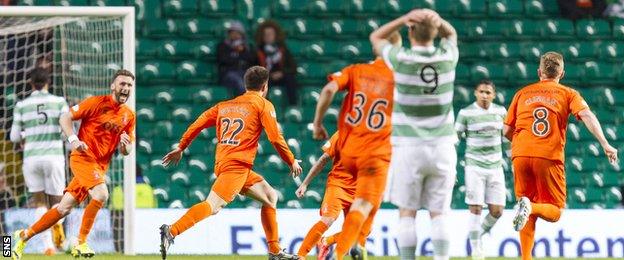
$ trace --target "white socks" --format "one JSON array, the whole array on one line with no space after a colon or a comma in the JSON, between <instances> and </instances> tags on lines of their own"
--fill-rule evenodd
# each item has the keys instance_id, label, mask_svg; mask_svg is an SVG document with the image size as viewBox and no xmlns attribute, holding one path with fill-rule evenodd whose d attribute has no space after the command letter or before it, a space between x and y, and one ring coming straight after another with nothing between
<instances>
[{"instance_id":1,"label":"white socks","mask_svg":"<svg viewBox=\"0 0 624 260\"><path fill-rule=\"evenodd\" d=\"M431 230L431 236L432 242L434 249L434 253L433 260L449 260L449 243L450 234L446 222L446 215L440 215L430 220L432 225Z\"/></svg>"},{"instance_id":2,"label":"white socks","mask_svg":"<svg viewBox=\"0 0 624 260\"><path fill-rule=\"evenodd\" d=\"M400 260L414 260L417 241L415 218L411 217L400 217L399 224L399 230L397 236L398 243L400 251Z\"/></svg>"},{"instance_id":3,"label":"white socks","mask_svg":"<svg viewBox=\"0 0 624 260\"><path fill-rule=\"evenodd\" d=\"M44 244L44 249L55 248L55 247L52 240L51 231L52 230L48 229L39 234ZM46 207L37 207L35 211L35 217L37 220L41 218L48 210Z\"/></svg>"},{"instance_id":4,"label":"white socks","mask_svg":"<svg viewBox=\"0 0 624 260\"><path fill-rule=\"evenodd\" d=\"M473 257L474 256L479 255L482 253L481 235L483 233L481 221L481 216L479 215L474 214L470 213L469 222L469 239Z\"/></svg>"},{"instance_id":5,"label":"white socks","mask_svg":"<svg viewBox=\"0 0 624 260\"><path fill-rule=\"evenodd\" d=\"M488 214L484 219L482 224L481 226L483 233L488 233L498 220L498 218L496 218L490 214Z\"/></svg>"}]
</instances>

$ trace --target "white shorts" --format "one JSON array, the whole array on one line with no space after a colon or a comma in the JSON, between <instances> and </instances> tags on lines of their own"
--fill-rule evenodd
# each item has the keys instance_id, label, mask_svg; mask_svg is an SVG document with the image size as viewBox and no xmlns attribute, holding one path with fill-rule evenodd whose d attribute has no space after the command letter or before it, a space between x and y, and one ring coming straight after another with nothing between
<instances>
[{"instance_id":1,"label":"white shorts","mask_svg":"<svg viewBox=\"0 0 624 260\"><path fill-rule=\"evenodd\" d=\"M465 203L469 205L483 205L487 204L505 206L506 202L506 190L504 173L502 167L494 169L484 169L472 166L465 166L465 184L466 190L465 199Z\"/></svg>"},{"instance_id":2,"label":"white shorts","mask_svg":"<svg viewBox=\"0 0 624 260\"><path fill-rule=\"evenodd\" d=\"M62 195L66 185L65 166L65 160L64 158L57 160L44 160L37 158L23 160L23 169L24 179L29 192L33 193L36 192L44 192L49 195L58 196Z\"/></svg>"},{"instance_id":3,"label":"white shorts","mask_svg":"<svg viewBox=\"0 0 624 260\"><path fill-rule=\"evenodd\" d=\"M456 169L457 157L455 145L451 143L435 143L416 146L393 146L391 164L389 172L388 188L385 195L385 199L400 208L416 210L423 208L433 212L442 213L450 210L453 188L456 181Z\"/></svg>"}]
</instances>

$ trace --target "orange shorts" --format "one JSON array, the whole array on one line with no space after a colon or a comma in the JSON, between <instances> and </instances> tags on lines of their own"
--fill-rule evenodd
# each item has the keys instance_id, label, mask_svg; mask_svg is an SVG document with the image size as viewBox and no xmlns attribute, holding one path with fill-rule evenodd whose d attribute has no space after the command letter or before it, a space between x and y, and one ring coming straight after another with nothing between
<instances>
[{"instance_id":1,"label":"orange shorts","mask_svg":"<svg viewBox=\"0 0 624 260\"><path fill-rule=\"evenodd\" d=\"M390 155L379 155L375 156L367 156L349 157L345 156L341 158L341 162L348 171L355 174L357 179L356 183L355 198L362 198L377 207L381 204L386 185L388 172L390 163Z\"/></svg>"},{"instance_id":2,"label":"orange shorts","mask_svg":"<svg viewBox=\"0 0 624 260\"><path fill-rule=\"evenodd\" d=\"M86 199L89 195L88 191L94 187L105 182L105 175L108 167L108 163L105 164L99 163L89 156L71 155L70 158L70 167L73 177L69 184L64 191L69 193L80 203Z\"/></svg>"},{"instance_id":3,"label":"orange shorts","mask_svg":"<svg viewBox=\"0 0 624 260\"><path fill-rule=\"evenodd\" d=\"M263 177L251 170L250 166L236 162L227 162L223 163L217 163L215 166L215 174L217 177L211 189L213 191L221 198L228 203L232 202L237 194L245 194L251 186L264 180Z\"/></svg>"},{"instance_id":4,"label":"orange shorts","mask_svg":"<svg viewBox=\"0 0 624 260\"><path fill-rule=\"evenodd\" d=\"M320 216L327 217L337 218L342 210L346 215L354 199L355 189L353 188L350 189L335 185L327 185L324 196L321 206L320 211Z\"/></svg>"},{"instance_id":5,"label":"orange shorts","mask_svg":"<svg viewBox=\"0 0 624 260\"><path fill-rule=\"evenodd\" d=\"M515 194L517 198L524 196L528 198L533 202L554 204L561 208L565 207L566 197L566 184L564 166L561 162L535 157L515 157L513 160Z\"/></svg>"}]
</instances>

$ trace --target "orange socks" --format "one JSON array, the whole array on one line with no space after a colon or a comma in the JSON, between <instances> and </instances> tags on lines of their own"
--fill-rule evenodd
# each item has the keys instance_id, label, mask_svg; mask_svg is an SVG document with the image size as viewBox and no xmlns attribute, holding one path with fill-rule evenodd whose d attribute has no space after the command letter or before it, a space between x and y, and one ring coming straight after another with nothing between
<instances>
[{"instance_id":1,"label":"orange socks","mask_svg":"<svg viewBox=\"0 0 624 260\"><path fill-rule=\"evenodd\" d=\"M297 254L298 255L304 257L309 253L312 248L316 245L322 236L325 231L329 228L324 222L320 221L318 221L309 231L306 235Z\"/></svg>"},{"instance_id":2,"label":"orange socks","mask_svg":"<svg viewBox=\"0 0 624 260\"><path fill-rule=\"evenodd\" d=\"M330 236L325 238L325 243L328 245L332 245L337 242L339 235L340 237L341 231Z\"/></svg>"},{"instance_id":3,"label":"orange socks","mask_svg":"<svg viewBox=\"0 0 624 260\"><path fill-rule=\"evenodd\" d=\"M560 217L562 212L560 208L552 204L542 203L531 203L532 208L532 212L531 214L535 215L545 220L550 222L554 222L558 221Z\"/></svg>"},{"instance_id":4,"label":"orange socks","mask_svg":"<svg viewBox=\"0 0 624 260\"><path fill-rule=\"evenodd\" d=\"M363 224L361 228L359 236L357 240L358 244L363 247L365 247L367 238L371 231L373 223L374 218L375 214L376 216L377 208L372 211L371 212L368 217Z\"/></svg>"},{"instance_id":5,"label":"orange socks","mask_svg":"<svg viewBox=\"0 0 624 260\"><path fill-rule=\"evenodd\" d=\"M170 232L174 237L182 233L197 223L204 219L208 217L212 214L212 210L211 205L206 201L198 203L193 206L177 221L171 226Z\"/></svg>"},{"instance_id":6,"label":"orange socks","mask_svg":"<svg viewBox=\"0 0 624 260\"><path fill-rule=\"evenodd\" d=\"M261 209L261 220L267 241L269 252L273 254L277 254L281 249L279 242L278 231L278 227L276 219L276 209L268 206L263 206Z\"/></svg>"},{"instance_id":7,"label":"orange socks","mask_svg":"<svg viewBox=\"0 0 624 260\"><path fill-rule=\"evenodd\" d=\"M343 224L342 231L341 235L338 237L336 249L336 254L339 260L343 259L344 255L350 250L351 246L355 243L357 239L360 234L360 230L366 218L358 211L350 211L347 215Z\"/></svg>"},{"instance_id":8,"label":"orange socks","mask_svg":"<svg viewBox=\"0 0 624 260\"><path fill-rule=\"evenodd\" d=\"M534 244L534 237L536 224L537 216L531 215L526 225L520 232L521 252L522 260L532 260L532 251Z\"/></svg>"},{"instance_id":9,"label":"orange socks","mask_svg":"<svg viewBox=\"0 0 624 260\"><path fill-rule=\"evenodd\" d=\"M33 236L42 232L46 230L52 226L56 223L63 217L57 209L58 208L54 207L46 212L39 220L28 229L24 231L24 234L22 234L22 238L26 240L30 239Z\"/></svg>"},{"instance_id":10,"label":"orange socks","mask_svg":"<svg viewBox=\"0 0 624 260\"><path fill-rule=\"evenodd\" d=\"M80 228L78 240L79 240L79 244L85 243L87 241L87 237L92 227L96 217L98 211L102 208L103 204L102 202L94 199L91 200L85 209L83 214L81 226Z\"/></svg>"}]
</instances>

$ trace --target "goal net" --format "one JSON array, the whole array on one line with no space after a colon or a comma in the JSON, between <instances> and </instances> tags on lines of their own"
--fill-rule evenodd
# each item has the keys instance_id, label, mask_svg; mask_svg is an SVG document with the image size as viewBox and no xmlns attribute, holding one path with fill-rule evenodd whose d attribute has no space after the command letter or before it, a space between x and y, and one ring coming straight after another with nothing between
<instances>
[{"instance_id":1,"label":"goal net","mask_svg":"<svg viewBox=\"0 0 624 260\"><path fill-rule=\"evenodd\" d=\"M3 7L0 11L0 192L0 234L11 234L14 230L27 227L35 221L31 194L27 192L22 169L22 156L21 145L12 143L9 139L14 105L32 92L28 77L30 71L37 67L46 68L51 76L49 92L58 96L65 97L70 107L89 96L110 94L110 82L115 71L124 68L134 71L134 40L127 35L134 37L134 8L89 7L89 13L86 9L73 7L19 7L11 8ZM131 231L129 227L131 222L133 206L133 192L134 176L134 154L126 159L115 153L106 176L110 194L115 188L124 190L124 196L132 200L126 205L112 205L112 194L103 210L99 213L89 238L90 245L98 252L132 252L132 247L124 249ZM73 242L78 233L84 204L80 206L65 219L65 230L69 243ZM35 238L29 242L26 252L39 253L43 251L43 244ZM68 183L72 176L67 159L66 179ZM134 110L134 94L128 103ZM68 146L65 153L69 153Z\"/></svg>"}]
</instances>

